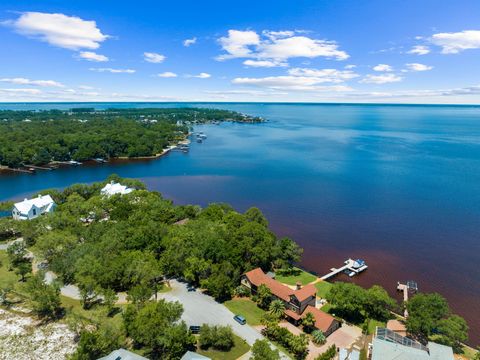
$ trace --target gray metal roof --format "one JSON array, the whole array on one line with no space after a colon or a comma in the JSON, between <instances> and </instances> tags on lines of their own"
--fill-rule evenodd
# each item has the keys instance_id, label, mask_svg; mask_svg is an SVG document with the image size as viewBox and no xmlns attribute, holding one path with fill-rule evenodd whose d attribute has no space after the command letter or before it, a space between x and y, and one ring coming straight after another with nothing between
<instances>
[{"instance_id":1,"label":"gray metal roof","mask_svg":"<svg viewBox=\"0 0 480 360\"><path fill-rule=\"evenodd\" d=\"M120 349L115 350L108 355L104 357L97 359L100 360L150 360L146 358L129 351L125 349L122 348Z\"/></svg>"},{"instance_id":2,"label":"gray metal roof","mask_svg":"<svg viewBox=\"0 0 480 360\"><path fill-rule=\"evenodd\" d=\"M410 346L406 346L401 344L378 338L374 338L372 344L372 360L454 360L452 348L431 342L428 345L428 351Z\"/></svg>"},{"instance_id":3,"label":"gray metal roof","mask_svg":"<svg viewBox=\"0 0 480 360\"><path fill-rule=\"evenodd\" d=\"M181 360L210 360L210 358L204 356L194 352L188 351L182 356Z\"/></svg>"}]
</instances>

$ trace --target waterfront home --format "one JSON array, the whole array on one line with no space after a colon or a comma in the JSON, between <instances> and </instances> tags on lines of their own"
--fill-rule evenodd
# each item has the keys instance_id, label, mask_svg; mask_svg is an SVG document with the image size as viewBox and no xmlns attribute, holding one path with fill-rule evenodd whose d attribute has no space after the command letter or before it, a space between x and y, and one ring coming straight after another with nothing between
<instances>
[{"instance_id":1,"label":"waterfront home","mask_svg":"<svg viewBox=\"0 0 480 360\"><path fill-rule=\"evenodd\" d=\"M275 298L281 300L285 305L285 315L287 319L295 325L299 325L302 319L307 313L311 313L315 319L315 327L323 332L327 336L332 333L340 327L340 322L330 315L316 308L316 289L314 285L310 284L303 287L299 284L293 289L281 283L264 273L262 269L257 268L244 274L241 279L242 285L250 289L252 293L256 293L259 286L264 285L270 289L270 291Z\"/></svg>"},{"instance_id":2,"label":"waterfront home","mask_svg":"<svg viewBox=\"0 0 480 360\"><path fill-rule=\"evenodd\" d=\"M454 360L453 352L452 348L432 342L430 342L425 346L407 337L400 335L389 329L377 327L374 339L370 345L369 352L369 359L374 360Z\"/></svg>"},{"instance_id":3,"label":"waterfront home","mask_svg":"<svg viewBox=\"0 0 480 360\"><path fill-rule=\"evenodd\" d=\"M53 200L50 195L39 195L38 197L31 199L26 199L21 202L15 203L12 211L12 215L13 219L18 220L30 220L38 217L41 215L48 213L53 212L56 206L55 202Z\"/></svg>"},{"instance_id":4,"label":"waterfront home","mask_svg":"<svg viewBox=\"0 0 480 360\"><path fill-rule=\"evenodd\" d=\"M118 194L123 195L127 194L133 191L134 189L129 188L126 186L119 183L116 183L112 181L106 185L101 189L101 194L108 197Z\"/></svg>"},{"instance_id":5,"label":"waterfront home","mask_svg":"<svg viewBox=\"0 0 480 360\"><path fill-rule=\"evenodd\" d=\"M111 352L110 354L104 357L99 358L98 360L149 360L149 359L134 353L122 348L121 348Z\"/></svg>"}]
</instances>

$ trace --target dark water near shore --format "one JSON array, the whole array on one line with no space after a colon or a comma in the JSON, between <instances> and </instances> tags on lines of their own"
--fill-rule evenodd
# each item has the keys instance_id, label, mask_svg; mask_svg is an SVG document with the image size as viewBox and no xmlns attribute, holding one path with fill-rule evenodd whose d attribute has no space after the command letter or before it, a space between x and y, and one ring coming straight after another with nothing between
<instances>
[{"instance_id":1,"label":"dark water near shore","mask_svg":"<svg viewBox=\"0 0 480 360\"><path fill-rule=\"evenodd\" d=\"M480 107L438 106L235 104L203 104L198 106L221 107L266 117L270 122L262 124L229 124L201 126L208 138L204 144L193 143L189 155L173 152L158 160L119 161L105 165L86 165L30 175L20 174L1 174L0 179L0 200L19 199L40 189L55 187L60 188L76 182L90 182L102 180L111 173L143 179L150 189L157 190L178 203L228 202L241 211L257 205L267 215L272 227L278 234L293 237L305 249L302 266L318 273L325 273L332 267L338 267L348 257L366 259L370 269L352 281L367 286L378 283L394 294L397 281L416 280L423 292L437 291L447 297L453 310L466 318L471 329L470 336L473 343L480 344ZM72 104L0 104L1 109L72 108ZM181 106L177 104L78 104L83 107Z\"/></svg>"}]
</instances>

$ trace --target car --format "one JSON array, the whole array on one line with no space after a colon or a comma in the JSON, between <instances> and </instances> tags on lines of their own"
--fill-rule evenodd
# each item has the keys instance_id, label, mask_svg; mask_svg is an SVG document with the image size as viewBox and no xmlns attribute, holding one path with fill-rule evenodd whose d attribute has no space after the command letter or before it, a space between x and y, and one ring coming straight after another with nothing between
<instances>
[{"instance_id":1,"label":"car","mask_svg":"<svg viewBox=\"0 0 480 360\"><path fill-rule=\"evenodd\" d=\"M188 286L187 287L187 291L190 292L195 292L196 290L196 288L194 286L190 285Z\"/></svg>"},{"instance_id":2,"label":"car","mask_svg":"<svg viewBox=\"0 0 480 360\"><path fill-rule=\"evenodd\" d=\"M191 333L194 334L199 334L201 326L195 325L193 325L189 327Z\"/></svg>"},{"instance_id":3,"label":"car","mask_svg":"<svg viewBox=\"0 0 480 360\"><path fill-rule=\"evenodd\" d=\"M238 322L239 324L244 325L246 324L246 320L243 316L239 315L235 315L234 318L234 320Z\"/></svg>"}]
</instances>

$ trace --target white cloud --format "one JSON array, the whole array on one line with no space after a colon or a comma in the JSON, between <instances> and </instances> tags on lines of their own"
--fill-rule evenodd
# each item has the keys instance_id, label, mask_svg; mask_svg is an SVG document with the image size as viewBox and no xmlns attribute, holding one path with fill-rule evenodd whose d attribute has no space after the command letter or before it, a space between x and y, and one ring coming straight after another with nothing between
<instances>
[{"instance_id":1,"label":"white cloud","mask_svg":"<svg viewBox=\"0 0 480 360\"><path fill-rule=\"evenodd\" d=\"M258 34L254 31L248 31L228 30L228 36L219 38L219 42L222 47L227 53L223 55L218 56L217 59L221 61L226 59L246 57L251 57L252 51L248 46L256 45L260 45L260 38Z\"/></svg>"},{"instance_id":2,"label":"white cloud","mask_svg":"<svg viewBox=\"0 0 480 360\"><path fill-rule=\"evenodd\" d=\"M174 78L178 76L176 73L170 72L162 72L164 73L160 73L156 75L157 77L166 78Z\"/></svg>"},{"instance_id":3,"label":"white cloud","mask_svg":"<svg viewBox=\"0 0 480 360\"><path fill-rule=\"evenodd\" d=\"M300 68L293 68L288 71L289 75L295 76L306 77L312 77L316 79L318 83L321 82L326 82L339 83L351 79L358 77L359 75L354 72L350 70L324 69Z\"/></svg>"},{"instance_id":4,"label":"white cloud","mask_svg":"<svg viewBox=\"0 0 480 360\"><path fill-rule=\"evenodd\" d=\"M151 63L162 63L166 58L167 57L161 54L150 52L144 52L144 60Z\"/></svg>"},{"instance_id":5,"label":"white cloud","mask_svg":"<svg viewBox=\"0 0 480 360\"><path fill-rule=\"evenodd\" d=\"M97 26L95 21L87 21L75 16L69 16L59 13L23 12L18 19L6 22L12 26L17 32L23 35L41 40L55 46L72 50L87 49L95 49L99 48L101 42L105 41L108 37L108 35L103 34Z\"/></svg>"},{"instance_id":6,"label":"white cloud","mask_svg":"<svg viewBox=\"0 0 480 360\"><path fill-rule=\"evenodd\" d=\"M288 63L271 60L256 60L248 59L243 62L244 65L251 67L264 67L268 68L273 67L283 67L289 65L287 64Z\"/></svg>"},{"instance_id":7,"label":"white cloud","mask_svg":"<svg viewBox=\"0 0 480 360\"><path fill-rule=\"evenodd\" d=\"M5 82L17 85L32 85L46 87L64 87L64 85L56 81L52 80L32 80L25 78L2 78L4 79L0 79L0 82Z\"/></svg>"},{"instance_id":8,"label":"white cloud","mask_svg":"<svg viewBox=\"0 0 480 360\"><path fill-rule=\"evenodd\" d=\"M442 47L442 54L455 54L465 50L472 49L476 49L480 48L480 30L464 30L464 31L452 33L439 33L435 34L429 39L432 44Z\"/></svg>"},{"instance_id":9,"label":"white cloud","mask_svg":"<svg viewBox=\"0 0 480 360\"><path fill-rule=\"evenodd\" d=\"M424 55L425 55L431 52L430 51L429 47L422 45L416 45L415 47L414 45L410 51L408 51L409 54Z\"/></svg>"},{"instance_id":10,"label":"white cloud","mask_svg":"<svg viewBox=\"0 0 480 360\"><path fill-rule=\"evenodd\" d=\"M315 77L297 76L270 76L272 77L254 78L236 78L232 80L232 84L242 85L246 85L264 87L277 90L308 91L352 91L350 87L342 85L330 86L319 86L317 85L326 81Z\"/></svg>"},{"instance_id":11,"label":"white cloud","mask_svg":"<svg viewBox=\"0 0 480 360\"><path fill-rule=\"evenodd\" d=\"M273 31L265 30L261 33L265 36L273 40L276 39L281 38L290 37L294 36L296 32L294 31L287 30L281 31Z\"/></svg>"},{"instance_id":12,"label":"white cloud","mask_svg":"<svg viewBox=\"0 0 480 360\"><path fill-rule=\"evenodd\" d=\"M79 53L79 57L86 60L96 62L105 62L109 61L109 58L106 56L89 51L83 51Z\"/></svg>"},{"instance_id":13,"label":"white cloud","mask_svg":"<svg viewBox=\"0 0 480 360\"><path fill-rule=\"evenodd\" d=\"M0 88L0 93L7 95L26 94L33 95L37 95L42 93L43 92L38 89L25 88L21 89L16 88L14 89L10 89Z\"/></svg>"},{"instance_id":14,"label":"white cloud","mask_svg":"<svg viewBox=\"0 0 480 360\"><path fill-rule=\"evenodd\" d=\"M187 39L183 41L183 45L186 47L188 47L196 43L197 39L198 38L194 37L191 39Z\"/></svg>"},{"instance_id":15,"label":"white cloud","mask_svg":"<svg viewBox=\"0 0 480 360\"><path fill-rule=\"evenodd\" d=\"M90 68L89 70L98 72L102 72L119 73L126 73L131 74L136 72L136 70L130 69L123 69L105 68Z\"/></svg>"},{"instance_id":16,"label":"white cloud","mask_svg":"<svg viewBox=\"0 0 480 360\"><path fill-rule=\"evenodd\" d=\"M347 65L346 64L345 69L353 69L357 67L356 65L350 64L351 65Z\"/></svg>"},{"instance_id":17,"label":"white cloud","mask_svg":"<svg viewBox=\"0 0 480 360\"><path fill-rule=\"evenodd\" d=\"M258 56L261 58L268 58L280 60L284 60L295 57L305 57L310 58L321 57L334 58L338 60L345 60L350 56L343 51L338 50L338 45L334 42L323 40L317 40L302 36L295 36L293 37L277 39L270 43L262 43Z\"/></svg>"},{"instance_id":18,"label":"white cloud","mask_svg":"<svg viewBox=\"0 0 480 360\"><path fill-rule=\"evenodd\" d=\"M288 95L288 93L286 92L271 91L269 90L265 91L261 90L211 90L205 90L204 93L218 95L242 95L263 96L284 95Z\"/></svg>"},{"instance_id":19,"label":"white cloud","mask_svg":"<svg viewBox=\"0 0 480 360\"><path fill-rule=\"evenodd\" d=\"M389 74L373 75L369 74L363 79L359 82L364 83L383 84L388 83L399 82L403 80L403 78L397 75L393 74Z\"/></svg>"},{"instance_id":20,"label":"white cloud","mask_svg":"<svg viewBox=\"0 0 480 360\"><path fill-rule=\"evenodd\" d=\"M93 90L94 88L95 87L85 85L81 85L77 87L80 89L85 90Z\"/></svg>"},{"instance_id":21,"label":"white cloud","mask_svg":"<svg viewBox=\"0 0 480 360\"><path fill-rule=\"evenodd\" d=\"M338 45L333 41L314 39L304 36L298 35L299 31L264 31L261 36L254 31L228 30L228 36L219 38L219 42L226 53L215 58L220 61L235 58L250 58L259 61L270 61L272 65L275 62L283 66L289 58L302 57L310 58L321 57L332 58L338 60L346 60L349 56L347 53L338 49Z\"/></svg>"},{"instance_id":22,"label":"white cloud","mask_svg":"<svg viewBox=\"0 0 480 360\"><path fill-rule=\"evenodd\" d=\"M203 79L210 78L211 76L211 74L205 72L201 72L201 73L197 75L194 75L191 77Z\"/></svg>"},{"instance_id":23,"label":"white cloud","mask_svg":"<svg viewBox=\"0 0 480 360\"><path fill-rule=\"evenodd\" d=\"M374 72L375 71L380 72L389 72L393 71L393 70L392 66L385 64L379 64L373 67Z\"/></svg>"},{"instance_id":24,"label":"white cloud","mask_svg":"<svg viewBox=\"0 0 480 360\"><path fill-rule=\"evenodd\" d=\"M433 69L433 66L429 66L424 64L416 63L410 63L406 64L406 66L409 71L427 71Z\"/></svg>"}]
</instances>

